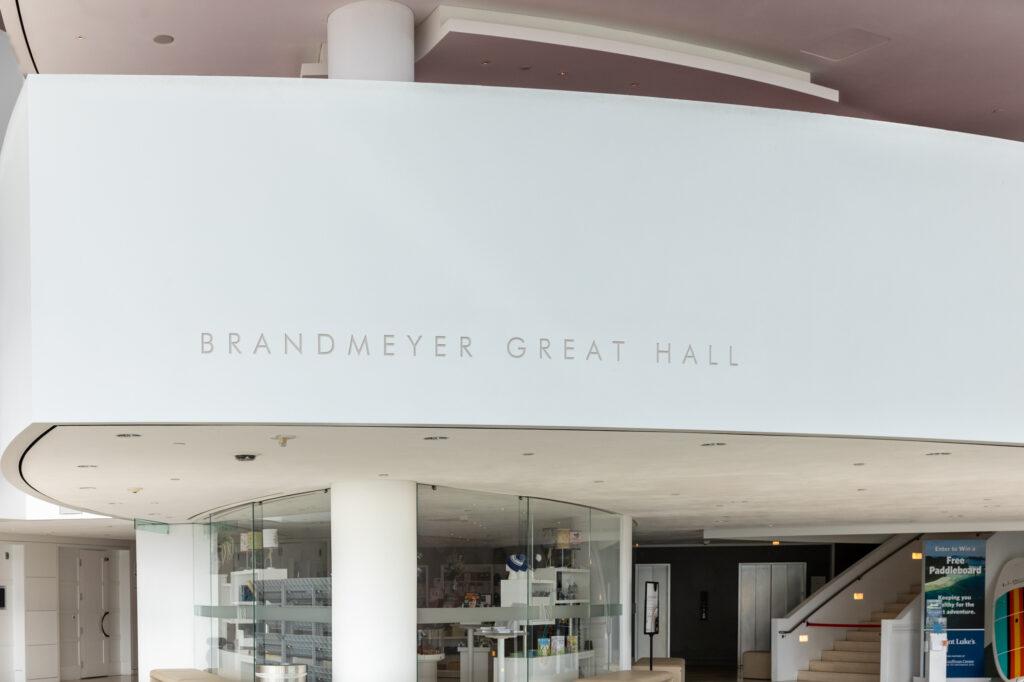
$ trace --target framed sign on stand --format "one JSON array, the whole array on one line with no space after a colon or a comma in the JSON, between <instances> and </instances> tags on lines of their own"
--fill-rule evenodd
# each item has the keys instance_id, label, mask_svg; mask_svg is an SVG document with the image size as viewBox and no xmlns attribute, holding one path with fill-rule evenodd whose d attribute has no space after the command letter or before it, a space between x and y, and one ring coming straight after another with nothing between
<instances>
[{"instance_id":1,"label":"framed sign on stand","mask_svg":"<svg viewBox=\"0 0 1024 682\"><path fill-rule=\"evenodd\" d=\"M659 603L658 582L648 581L645 584L644 615L644 633L650 637L650 653L649 658L650 668L653 672L653 646L654 638L659 632Z\"/></svg>"}]
</instances>

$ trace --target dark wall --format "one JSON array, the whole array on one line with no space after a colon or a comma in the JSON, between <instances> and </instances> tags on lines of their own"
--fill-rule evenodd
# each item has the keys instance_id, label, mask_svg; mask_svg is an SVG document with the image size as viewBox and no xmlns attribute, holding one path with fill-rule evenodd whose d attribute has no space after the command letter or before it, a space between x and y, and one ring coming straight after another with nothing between
<instances>
[{"instance_id":1,"label":"dark wall","mask_svg":"<svg viewBox=\"0 0 1024 682\"><path fill-rule=\"evenodd\" d=\"M803 562L807 563L808 591L810 576L829 576L832 560L832 545L713 547L639 548L635 550L635 563L671 563L670 647L672 656L685 658L688 664L735 666L737 657L738 610L738 563ZM700 620L700 591L708 591L708 618ZM846 562L860 550L854 550L843 556ZM842 569L837 561L836 574Z\"/></svg>"}]
</instances>

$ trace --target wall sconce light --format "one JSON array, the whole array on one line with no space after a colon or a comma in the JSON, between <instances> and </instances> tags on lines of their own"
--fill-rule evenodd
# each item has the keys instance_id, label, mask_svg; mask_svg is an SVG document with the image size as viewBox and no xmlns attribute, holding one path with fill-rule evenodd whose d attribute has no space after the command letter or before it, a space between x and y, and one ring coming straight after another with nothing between
<instances>
[{"instance_id":1,"label":"wall sconce light","mask_svg":"<svg viewBox=\"0 0 1024 682\"><path fill-rule=\"evenodd\" d=\"M798 636L798 639L800 643L805 643L809 641L809 636L805 634L803 634Z\"/></svg>"},{"instance_id":2,"label":"wall sconce light","mask_svg":"<svg viewBox=\"0 0 1024 682\"><path fill-rule=\"evenodd\" d=\"M864 594L859 592L855 592L853 596L854 601L855 600L863 600L864 598Z\"/></svg>"},{"instance_id":3,"label":"wall sconce light","mask_svg":"<svg viewBox=\"0 0 1024 682\"><path fill-rule=\"evenodd\" d=\"M923 554L920 552L912 552L912 559L915 560L920 560L923 558Z\"/></svg>"}]
</instances>

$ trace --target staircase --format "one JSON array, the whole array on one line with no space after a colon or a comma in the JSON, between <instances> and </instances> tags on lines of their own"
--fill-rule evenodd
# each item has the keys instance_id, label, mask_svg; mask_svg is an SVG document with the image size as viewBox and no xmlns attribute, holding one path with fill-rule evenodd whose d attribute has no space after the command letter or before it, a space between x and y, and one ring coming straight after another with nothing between
<instances>
[{"instance_id":1,"label":"staircase","mask_svg":"<svg viewBox=\"0 0 1024 682\"><path fill-rule=\"evenodd\" d=\"M822 651L820 660L810 661L809 670L798 671L798 682L880 682L880 628L849 629L845 640L835 640L833 650ZM916 598L921 589L919 584L899 594L896 601L885 603L881 611L873 612L869 621L862 621L862 624L879 624L881 620L896 618L905 607Z\"/></svg>"}]
</instances>

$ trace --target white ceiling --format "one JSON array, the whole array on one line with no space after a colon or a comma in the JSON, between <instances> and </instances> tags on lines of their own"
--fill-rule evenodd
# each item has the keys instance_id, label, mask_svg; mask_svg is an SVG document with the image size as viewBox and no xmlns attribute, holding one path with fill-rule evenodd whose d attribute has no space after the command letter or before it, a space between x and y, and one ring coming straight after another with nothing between
<instances>
[{"instance_id":1,"label":"white ceiling","mask_svg":"<svg viewBox=\"0 0 1024 682\"><path fill-rule=\"evenodd\" d=\"M106 541L133 541L135 537L134 523L130 520L116 518L96 519L78 519L72 518L53 520L28 520L0 519L0 536L8 540L23 537L35 537L59 539L94 539Z\"/></svg>"},{"instance_id":2,"label":"white ceiling","mask_svg":"<svg viewBox=\"0 0 1024 682\"><path fill-rule=\"evenodd\" d=\"M638 523L637 536L642 542L678 542L708 534L737 537L895 532L937 525L981 530L1024 526L1024 503L1016 475L1024 448L1014 446L845 438L667 432L338 426L63 426L54 428L31 448L22 461L23 480L40 492L65 505L114 516L176 522L243 501L326 487L343 478L392 478L459 488L563 500L632 515ZM254 462L236 462L238 453L259 453ZM296 436L281 448L273 438L279 434ZM116 436L127 432L140 434L137 439Z\"/></svg>"},{"instance_id":3,"label":"white ceiling","mask_svg":"<svg viewBox=\"0 0 1024 682\"><path fill-rule=\"evenodd\" d=\"M585 22L705 45L811 72L815 83L837 89L842 95L838 106L732 77L710 75L656 62L517 40L450 35L419 63L417 80L595 91L744 103L868 117L1024 140L1024 88L1019 87L1019 66L1024 60L1020 28L1024 23L1024 4L1014 0L834 0L773 0L767 3L738 0L463 0L449 4ZM137 73L295 77L303 62L313 61L326 34L326 17L344 0L146 0L20 0L20 17L14 0L0 0L8 30L16 31L22 26L38 70L44 73ZM875 46L844 59L832 60L811 53L840 52L852 34ZM436 0L407 0L421 22L438 6ZM157 34L172 34L176 40L168 46L152 42Z\"/></svg>"}]
</instances>

